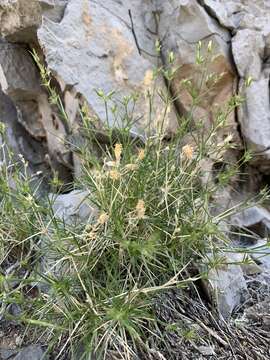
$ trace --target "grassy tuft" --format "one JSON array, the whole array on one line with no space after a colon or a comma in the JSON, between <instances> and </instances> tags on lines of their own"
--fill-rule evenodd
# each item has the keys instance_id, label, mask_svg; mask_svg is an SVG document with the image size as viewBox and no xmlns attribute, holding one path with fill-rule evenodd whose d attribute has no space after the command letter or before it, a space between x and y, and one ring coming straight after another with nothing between
<instances>
[{"instance_id":1,"label":"grassy tuft","mask_svg":"<svg viewBox=\"0 0 270 360\"><path fill-rule=\"evenodd\" d=\"M102 359L113 357L121 359L135 359L140 352L151 354L150 337L162 338L162 327L154 309L157 298L170 289L184 289L205 275L198 272L199 265L212 254L214 259L219 259L218 254L231 243L221 225L231 214L239 209L242 205L216 213L215 195L230 184L231 178L239 173L239 167L250 158L249 153L234 163L226 163L213 178L211 167L216 163L225 162L224 155L232 147L230 135L218 142L218 134L227 123L228 118L242 100L237 94L221 109L216 111L216 118L207 130L202 127L203 119L194 119L193 114L206 90L210 93L219 78L219 74L209 74L207 64L211 59L212 45L208 44L207 57L202 56L200 43L196 57L198 66L203 68L200 88L195 87L191 79L182 80L182 86L190 93L192 100L190 113L178 118L178 126L170 141L166 141L166 123L169 112L177 99L169 91L158 94L163 102L163 114L155 129L146 125L143 135L135 135L134 130L136 107L141 95L130 95L119 101L114 96L114 92L107 94L100 90L96 93L104 103L108 120L102 125L89 115L87 107L84 103L80 109L81 120L79 134L81 141L73 146L81 165L81 175L74 186L89 191L87 200L95 209L94 216L85 224L68 224L56 218L52 210L53 200L38 198L27 172L14 171L12 177L15 187L9 184L9 164L1 168L0 187L1 191L0 242L1 249L0 268L6 269L8 263L19 262L18 269L24 269L27 275L21 278L18 286L11 286L12 277L4 271L0 278L1 304L20 302L22 311L17 320L36 329L36 335L50 343L49 350L56 347L60 349L55 358L60 359L69 354L67 358ZM58 105L62 120L69 126L69 121L60 97L51 85L50 74L34 52L34 57L40 69L43 83L49 93L52 104ZM174 56L170 52L169 59L171 66L166 69L158 68L153 75L158 83L160 75L166 77L169 89L175 75ZM147 95L151 104L158 88L154 85ZM29 296L29 287L39 289L34 296ZM115 118L115 126L110 123L110 118ZM145 114L148 119L152 119L152 114ZM210 171L205 164L211 163ZM121 118L121 127L116 125ZM187 332L186 337L193 335Z\"/></svg>"}]
</instances>

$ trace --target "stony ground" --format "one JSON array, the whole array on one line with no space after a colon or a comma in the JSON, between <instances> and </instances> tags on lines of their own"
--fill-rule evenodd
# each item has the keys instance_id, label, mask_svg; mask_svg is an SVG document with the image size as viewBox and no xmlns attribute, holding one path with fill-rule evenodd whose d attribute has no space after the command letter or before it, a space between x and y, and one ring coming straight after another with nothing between
<instances>
[{"instance_id":1,"label":"stony ground","mask_svg":"<svg viewBox=\"0 0 270 360\"><path fill-rule=\"evenodd\" d=\"M166 292L161 298L157 299L155 310L160 321L163 325L163 338L159 342L155 336L149 337L150 354L139 354L137 360L198 360L202 359L233 360L268 360L270 356L269 342L270 338L270 282L266 283L259 277L249 277L249 295L245 303L236 309L229 322L222 321L206 300L201 297L197 289L193 286L188 290L182 291L178 290ZM25 328L10 322L1 322L0 343L0 360L41 360L47 344L31 344L30 333L25 333ZM57 348L52 355L46 358L52 360L56 358ZM118 360L112 352L107 359L112 360ZM63 356L61 360L69 360L68 356Z\"/></svg>"}]
</instances>

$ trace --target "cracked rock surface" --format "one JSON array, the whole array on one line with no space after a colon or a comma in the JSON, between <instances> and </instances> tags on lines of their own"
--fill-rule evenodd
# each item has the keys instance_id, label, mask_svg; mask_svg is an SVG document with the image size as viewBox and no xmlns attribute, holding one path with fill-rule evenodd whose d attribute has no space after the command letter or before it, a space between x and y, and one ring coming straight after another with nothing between
<instances>
[{"instance_id":1,"label":"cracked rock surface","mask_svg":"<svg viewBox=\"0 0 270 360\"><path fill-rule=\"evenodd\" d=\"M104 107L94 90L101 89L106 93L115 91L117 100L134 91L144 95L152 84L152 70L161 62L155 51L155 40L161 40L161 61L168 66L167 53L174 51L176 65L182 67L177 72L171 88L173 94L179 94L176 107L165 116L167 130L176 131L176 116L187 113L192 105L190 95L180 87L181 80L193 76L195 86L200 75L194 63L196 44L200 41L208 43L211 39L216 56L210 70L220 74L219 80L211 92L206 94L201 105L193 114L194 121L202 120L206 129L210 126L217 109L225 104L235 92L240 91L247 99L237 113L232 113L221 134L221 139L231 133L240 148L242 139L256 154L255 162L263 173L269 173L270 123L269 84L270 28L269 22L270 6L268 0L238 0L234 1L216 0L146 0L132 0L128 2L112 0L105 1L97 0L1 0L0 5L0 32L3 39L0 44L0 75L2 91L11 99L17 110L17 118L32 138L46 144L49 155L44 158L54 170L67 168L64 178L69 179L70 168L77 166L77 160L65 147L66 129L48 102L33 61L27 50L34 47L39 51L58 82L63 94L66 110L71 116L71 127L75 129L79 98L87 101L91 115L103 122L107 119ZM142 95L137 99L135 132L143 133L145 128L148 99ZM151 125L154 129L161 120L162 100L157 96L153 99L154 111ZM254 80L248 88L243 85L250 76ZM160 90L165 89L166 83L160 80L158 86ZM113 118L109 115L108 123L113 124Z\"/></svg>"}]
</instances>

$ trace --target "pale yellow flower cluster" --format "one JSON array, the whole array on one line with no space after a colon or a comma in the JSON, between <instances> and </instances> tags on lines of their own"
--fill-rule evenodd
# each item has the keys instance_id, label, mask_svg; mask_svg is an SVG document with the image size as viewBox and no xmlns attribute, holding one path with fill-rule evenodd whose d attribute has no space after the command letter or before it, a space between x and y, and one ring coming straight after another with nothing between
<instances>
[{"instance_id":1,"label":"pale yellow flower cluster","mask_svg":"<svg viewBox=\"0 0 270 360\"><path fill-rule=\"evenodd\" d=\"M139 200L138 201L138 202L136 206L136 214L138 219L143 219L145 217L145 213L146 209L145 208L145 204L143 200L141 199Z\"/></svg>"},{"instance_id":2,"label":"pale yellow flower cluster","mask_svg":"<svg viewBox=\"0 0 270 360\"><path fill-rule=\"evenodd\" d=\"M192 146L188 144L186 145L182 148L182 153L186 159L191 160L193 157L194 150Z\"/></svg>"},{"instance_id":3,"label":"pale yellow flower cluster","mask_svg":"<svg viewBox=\"0 0 270 360\"><path fill-rule=\"evenodd\" d=\"M114 149L114 151L116 162L118 165L120 162L122 151L123 147L122 149L122 144L118 143L116 143Z\"/></svg>"},{"instance_id":4,"label":"pale yellow flower cluster","mask_svg":"<svg viewBox=\"0 0 270 360\"><path fill-rule=\"evenodd\" d=\"M97 221L97 224L100 225L104 225L109 219L109 215L107 213L103 212L104 213L101 213Z\"/></svg>"},{"instance_id":5,"label":"pale yellow flower cluster","mask_svg":"<svg viewBox=\"0 0 270 360\"><path fill-rule=\"evenodd\" d=\"M97 230L98 232L99 227L105 225L109 220L109 216L107 213L103 212L99 215L99 216L95 224L88 224L85 228L84 232L85 234L85 238L88 240L95 240L97 235Z\"/></svg>"},{"instance_id":6,"label":"pale yellow flower cluster","mask_svg":"<svg viewBox=\"0 0 270 360\"><path fill-rule=\"evenodd\" d=\"M109 177L113 180L119 180L121 176L120 172L118 170L114 169L112 170L110 170L109 173Z\"/></svg>"},{"instance_id":7,"label":"pale yellow flower cluster","mask_svg":"<svg viewBox=\"0 0 270 360\"><path fill-rule=\"evenodd\" d=\"M115 161L109 161L105 163L106 166L111 168L108 172L108 176L113 180L115 181L120 179L121 175L121 174L118 168L120 164L122 152L123 152L123 148L122 144L118 143L116 143L114 147L114 151ZM136 171L139 167L140 166L136 163L132 163L125 165L125 169L128 171ZM141 148L138 152L137 158L137 162L142 161L145 157L145 150Z\"/></svg>"},{"instance_id":8,"label":"pale yellow flower cluster","mask_svg":"<svg viewBox=\"0 0 270 360\"><path fill-rule=\"evenodd\" d=\"M138 156L138 160L141 161L145 158L145 150L143 149L139 149Z\"/></svg>"},{"instance_id":9,"label":"pale yellow flower cluster","mask_svg":"<svg viewBox=\"0 0 270 360\"><path fill-rule=\"evenodd\" d=\"M134 171L138 169L138 164L130 163L131 164L127 164L125 167L126 169L130 171Z\"/></svg>"}]
</instances>

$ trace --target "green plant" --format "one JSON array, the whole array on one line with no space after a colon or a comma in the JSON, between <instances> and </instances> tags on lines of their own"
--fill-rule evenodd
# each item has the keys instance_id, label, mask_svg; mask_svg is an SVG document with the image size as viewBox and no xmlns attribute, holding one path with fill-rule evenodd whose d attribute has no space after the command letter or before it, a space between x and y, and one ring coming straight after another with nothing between
<instances>
[{"instance_id":1,"label":"green plant","mask_svg":"<svg viewBox=\"0 0 270 360\"><path fill-rule=\"evenodd\" d=\"M20 179L15 198L7 186L7 174L2 183L1 243L5 246L4 253L9 254L13 248L10 244L10 230L15 231L12 235L12 244L31 246L32 238L42 239L35 243L36 259L52 257L53 261L46 268L35 267L40 279L32 272L26 282L35 284L41 281L48 289L29 299L19 320L39 329L44 329L43 336L50 341L51 347L57 344L60 348L57 359L68 352L71 359L81 350L81 359L105 359L108 355L117 353L118 358L134 359L140 351L148 352L150 345L148 341L150 333L162 338L162 326L153 311L153 305L157 296L172 288L184 288L204 275L194 275L194 268L210 253L216 255L229 245L229 240L218 225L241 206L216 214L212 211L212 201L217 191L228 184L232 175L237 174L238 168L249 156L242 157L237 164L229 164L219 172L216 182L204 168L205 161L221 161L225 151L231 147L230 136L217 143L217 133L226 123L228 117L242 101L238 95L234 96L225 107L217 111L215 120L210 129L203 129L201 122L193 119L194 109L200 104L204 82L208 82L207 88L209 92L218 80L219 74L209 74L207 65L213 46L209 43L206 57L202 55L202 44L198 45L196 63L203 68L200 88L195 88L192 79L185 79L181 84L192 96L191 112L184 117L180 117L177 131L169 143L164 140L168 110L176 100L169 91L158 93L164 104L164 110L156 130L150 125L145 128L145 136L130 136L135 123L134 114L140 95L136 94L125 97L122 101L115 101L113 92L106 94L100 90L96 93L104 103L107 120L102 126L89 116L86 104L81 105L81 133L84 140L76 150L81 161L82 175L78 180L78 187L89 190L88 200L97 209L97 215L86 224L68 225L56 219L50 201L46 211L34 200L27 182ZM34 57L40 69L43 82L49 93L51 101L58 106L65 124L69 124L61 99L51 85L50 74L34 52ZM157 79L161 76L165 77L170 88L177 69L173 67L174 55L169 53L170 68L157 68L153 76ZM147 94L151 110L157 90L155 86ZM121 127L113 126L109 120L111 114L117 124L121 118ZM107 139L105 146L99 139L100 133ZM22 297L21 285L15 292ZM192 143L186 141L186 135L191 135ZM152 114L147 114L148 119L152 119Z\"/></svg>"}]
</instances>

